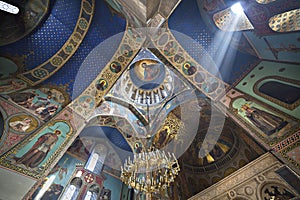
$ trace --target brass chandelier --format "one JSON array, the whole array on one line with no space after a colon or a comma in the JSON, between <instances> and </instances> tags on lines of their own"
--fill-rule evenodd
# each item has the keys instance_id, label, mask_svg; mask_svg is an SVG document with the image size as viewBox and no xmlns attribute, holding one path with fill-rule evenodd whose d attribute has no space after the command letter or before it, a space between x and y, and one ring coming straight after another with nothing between
<instances>
[{"instance_id":1,"label":"brass chandelier","mask_svg":"<svg viewBox=\"0 0 300 200\"><path fill-rule=\"evenodd\" d=\"M134 154L133 160L130 159L130 157L126 160L123 167L121 165L121 179L124 183L133 188L140 191L147 193L159 193L165 190L174 181L180 170L179 164L173 152L171 155L168 151L167 155L164 151L158 149L154 151L144 152L138 154Z\"/></svg>"}]
</instances>

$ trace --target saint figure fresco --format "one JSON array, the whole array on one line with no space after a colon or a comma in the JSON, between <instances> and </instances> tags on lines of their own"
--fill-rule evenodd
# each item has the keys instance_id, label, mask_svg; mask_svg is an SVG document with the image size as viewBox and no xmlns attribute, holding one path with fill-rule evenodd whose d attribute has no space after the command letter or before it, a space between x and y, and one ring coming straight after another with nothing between
<instances>
[{"instance_id":1,"label":"saint figure fresco","mask_svg":"<svg viewBox=\"0 0 300 200\"><path fill-rule=\"evenodd\" d=\"M287 122L283 119L275 115L255 107L253 105L251 108L249 104L243 104L240 110L245 112L245 115L252 123L254 125L266 134L269 135L271 135L276 132L280 130L285 126L286 126L288 122Z\"/></svg>"},{"instance_id":2,"label":"saint figure fresco","mask_svg":"<svg viewBox=\"0 0 300 200\"><path fill-rule=\"evenodd\" d=\"M58 141L58 137L61 133L61 131L55 129L54 133L49 132L39 137L37 141L35 143L23 156L14 158L17 164L23 164L27 167L33 168L36 167L44 160L48 153L56 143Z\"/></svg>"}]
</instances>

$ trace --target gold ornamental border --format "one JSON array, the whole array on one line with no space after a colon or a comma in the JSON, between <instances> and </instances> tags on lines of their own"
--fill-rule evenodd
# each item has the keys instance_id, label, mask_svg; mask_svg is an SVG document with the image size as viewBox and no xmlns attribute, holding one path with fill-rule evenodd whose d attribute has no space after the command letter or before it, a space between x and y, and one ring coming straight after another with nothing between
<instances>
[{"instance_id":1,"label":"gold ornamental border","mask_svg":"<svg viewBox=\"0 0 300 200\"><path fill-rule=\"evenodd\" d=\"M211 99L211 100L216 101L225 95L226 91L229 87L229 85L217 77L213 75L209 72L200 64L192 58L180 44L175 37L171 32L168 26L167 21L162 28L166 30L160 33L159 31L153 36L151 36L151 41L152 39L154 45L163 57L165 57L175 69L193 85ZM218 84L217 88L209 92L205 91L202 87L209 82L206 80L209 78L214 79ZM192 65L194 64L196 68L197 66L197 71L190 75L185 74L182 68L187 64ZM175 44L174 48L174 52L165 52L167 46L171 44L171 43ZM204 79L200 82L196 81L197 76ZM165 36L166 41L162 43L160 40ZM176 56L178 57L176 61ZM165 55L168 54L170 55Z\"/></svg>"},{"instance_id":2,"label":"gold ornamental border","mask_svg":"<svg viewBox=\"0 0 300 200\"><path fill-rule=\"evenodd\" d=\"M88 31L91 24L94 13L95 4L95 0L82 0L81 5L79 16L74 29L71 35L59 51L58 51L49 59L40 65L31 70L17 76L19 78L23 80L31 86L34 86L42 82L47 79L54 74L63 67L66 62L70 59L75 52L76 52ZM35 74L39 72L44 72L47 74L39 76ZM51 68L55 68L51 71L47 71L47 65L50 65ZM32 76L33 79L37 79L35 82L26 76Z\"/></svg>"},{"instance_id":3,"label":"gold ornamental border","mask_svg":"<svg viewBox=\"0 0 300 200\"><path fill-rule=\"evenodd\" d=\"M89 116L93 111L93 109L89 110L86 115L83 115L75 109L81 107L81 103L79 101L80 97L88 96L92 98L95 103L93 108L97 107L102 101L104 95L108 92L111 85L115 83L115 82L126 68L129 62L133 59L140 48L144 42L144 37L138 42L130 35L132 34L125 33L121 43L120 42L119 48L116 52L110 61L118 61L122 67L120 71L115 73L111 71L110 66L111 62L109 62L95 80L72 102L64 108L63 108L61 112L57 113L55 117L48 122L44 124L27 139L27 138L16 146L11 149L0 157L0 163L1 167L2 167L33 179L37 180L45 177L64 154L68 148L79 134L86 124L86 120L90 117ZM53 154L46 162L48 167L44 167L42 173L38 173L35 171L30 171L20 166L17 166L11 163L8 158L12 154L18 151L20 148L28 143L28 140L37 135L49 126L58 121L62 121L69 124L70 129L69 136ZM110 86L102 90L97 90L95 85L97 82L102 77L106 79ZM130 56L123 54L122 47L129 44L132 50ZM72 114L72 119L65 120L61 119L62 115L66 115L68 112ZM77 124L70 123L75 120L77 120Z\"/></svg>"}]
</instances>

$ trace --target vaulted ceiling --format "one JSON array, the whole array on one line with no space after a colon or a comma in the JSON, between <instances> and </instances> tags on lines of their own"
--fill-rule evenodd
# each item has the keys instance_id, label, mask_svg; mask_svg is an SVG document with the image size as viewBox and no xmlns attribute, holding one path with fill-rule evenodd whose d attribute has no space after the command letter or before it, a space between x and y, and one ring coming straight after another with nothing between
<instances>
[{"instance_id":1,"label":"vaulted ceiling","mask_svg":"<svg viewBox=\"0 0 300 200\"><path fill-rule=\"evenodd\" d=\"M68 118L68 113L76 112L74 119L85 125L85 129L77 127L76 123L70 122L73 127L74 135L89 139L100 140L105 136L114 145L125 151L138 153L148 140L156 148L165 148L175 138L179 140L172 148L183 145L179 160L182 167L179 183L191 185L182 187L185 197L189 197L210 186L240 168L268 150L284 137L267 139L251 134L248 128L233 115L239 112L228 105L229 113L220 112L227 106L226 93L234 99L242 92L251 98L242 97L249 101L256 97L243 84L247 81L248 86L255 83L248 73L262 66L276 67L276 73L271 70L273 76L279 76L281 68L293 69L294 75L287 75L299 85L300 39L298 21L294 23L295 30L275 33L269 19L275 15L299 8L300 2L296 0L287 1L279 0L266 4L251 0L240 1L244 9L245 19L233 28L243 28L238 31L231 31L224 26L233 15L228 10L236 1L207 0L155 1L79 0L6 1L20 7L20 14L16 16L0 11L1 20L0 25L0 92L3 103L1 109L5 111L0 120L1 155L5 161L10 154L9 149L17 149L26 143L26 137L31 138L39 131L38 127L49 127L56 123L55 119L60 115ZM6 133L9 114L8 108L17 109L21 106L22 113L30 112L38 122L36 129L26 135L22 135L9 145L4 142L10 138ZM47 118L21 105L19 96L30 95L34 89L46 94L50 91L57 94L51 105L57 103L59 112ZM299 118L299 109L296 105L293 111L287 111L280 107L271 105L276 108L272 113L282 113L292 130L296 129ZM186 125L180 132L176 126L173 130L175 136L165 137L160 135L161 128L182 123ZM139 72L143 64L156 66L155 77L147 77L145 71ZM24 178L2 169L2 177L14 176L15 181L7 183L13 186ZM10 162L1 161L3 166L24 175L31 176L12 166ZM212 126L215 133L219 131L218 138L208 137ZM135 137L128 127L132 127L141 137ZM19 191L27 191L33 183L29 181L28 185ZM149 96L149 102L137 99L140 94L144 99ZM222 123L222 130L218 130L219 123L211 125L212 121ZM153 133L149 135L146 125L152 128ZM160 91L160 101L154 96ZM76 137L67 142L69 147ZM48 166L54 167L57 159ZM196 133L191 138L191 129ZM122 161L127 155L119 156ZM193 113L201 114L197 118ZM99 125L104 129L99 132ZM205 151L205 156L199 155ZM50 170L45 169L45 175ZM158 111L164 113L159 116ZM44 175L37 175L38 179Z\"/></svg>"}]
</instances>

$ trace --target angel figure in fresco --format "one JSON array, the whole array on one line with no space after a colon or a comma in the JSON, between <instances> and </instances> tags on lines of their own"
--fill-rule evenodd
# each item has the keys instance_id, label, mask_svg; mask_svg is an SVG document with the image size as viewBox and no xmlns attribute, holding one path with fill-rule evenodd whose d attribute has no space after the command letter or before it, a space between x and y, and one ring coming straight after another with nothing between
<instances>
[{"instance_id":1,"label":"angel figure in fresco","mask_svg":"<svg viewBox=\"0 0 300 200\"><path fill-rule=\"evenodd\" d=\"M57 130L56 129L54 133L47 133L39 137L38 139L32 147L22 156L20 158L16 157L14 158L17 164L23 164L27 167L34 168L38 166L46 157L48 153L54 146L58 140L58 138L61 133L61 131Z\"/></svg>"},{"instance_id":2,"label":"angel figure in fresco","mask_svg":"<svg viewBox=\"0 0 300 200\"><path fill-rule=\"evenodd\" d=\"M280 130L285 126L286 126L288 122L277 116L252 106L251 108L248 103L241 106L241 111L245 111L246 116L252 123L254 125L262 131L269 136L276 132Z\"/></svg>"}]
</instances>

